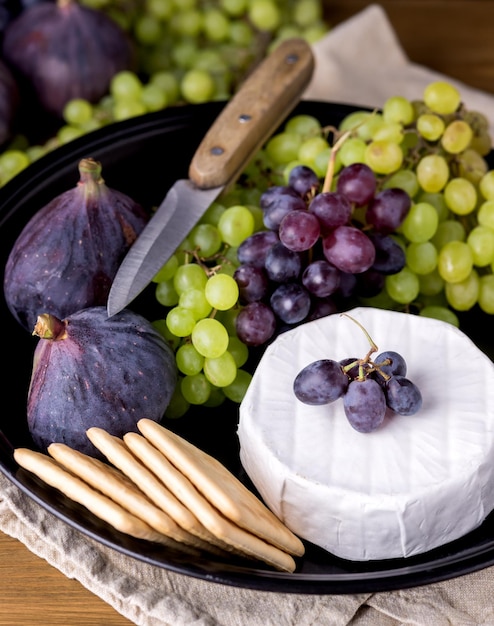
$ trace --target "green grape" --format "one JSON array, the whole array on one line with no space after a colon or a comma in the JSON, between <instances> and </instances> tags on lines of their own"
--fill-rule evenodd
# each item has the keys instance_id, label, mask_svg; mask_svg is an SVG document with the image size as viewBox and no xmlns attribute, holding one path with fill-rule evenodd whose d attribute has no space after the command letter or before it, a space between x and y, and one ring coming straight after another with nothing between
<instances>
[{"instance_id":1,"label":"green grape","mask_svg":"<svg viewBox=\"0 0 494 626\"><path fill-rule=\"evenodd\" d=\"M365 152L367 145L365 141L359 137L349 137L341 146L338 152L341 162L345 166L355 163L363 162L365 158Z\"/></svg>"},{"instance_id":2,"label":"green grape","mask_svg":"<svg viewBox=\"0 0 494 626\"><path fill-rule=\"evenodd\" d=\"M61 145L68 143L84 135L85 131L79 127L69 125L65 125L58 129L56 137Z\"/></svg>"},{"instance_id":3,"label":"green grape","mask_svg":"<svg viewBox=\"0 0 494 626\"><path fill-rule=\"evenodd\" d=\"M185 343L179 347L175 354L177 367L179 371L186 375L194 375L200 373L203 369L205 357L198 353L194 346L190 343Z\"/></svg>"},{"instance_id":4,"label":"green grape","mask_svg":"<svg viewBox=\"0 0 494 626\"><path fill-rule=\"evenodd\" d=\"M228 14L232 16L239 17L245 13L248 7L249 0L220 0L219 3L220 7Z\"/></svg>"},{"instance_id":5,"label":"green grape","mask_svg":"<svg viewBox=\"0 0 494 626\"><path fill-rule=\"evenodd\" d=\"M373 141L377 141L388 142L399 144L403 141L404 135L404 130L402 125L397 122L389 122L382 125L374 131L372 138Z\"/></svg>"},{"instance_id":6,"label":"green grape","mask_svg":"<svg viewBox=\"0 0 494 626\"><path fill-rule=\"evenodd\" d=\"M473 262L476 267L484 267L490 264L494 259L494 231L485 226L476 225L469 233L466 240L472 251L473 255Z\"/></svg>"},{"instance_id":7,"label":"green grape","mask_svg":"<svg viewBox=\"0 0 494 626\"><path fill-rule=\"evenodd\" d=\"M435 208L431 204L424 202L419 202L412 205L408 213L402 223L400 230L409 242L421 243L430 240L434 235L438 227L439 221L438 214Z\"/></svg>"},{"instance_id":8,"label":"green grape","mask_svg":"<svg viewBox=\"0 0 494 626\"><path fill-rule=\"evenodd\" d=\"M322 8L320 2L317 0L299 0L298 2L294 3L292 19L300 28L308 27L322 19Z\"/></svg>"},{"instance_id":9,"label":"green grape","mask_svg":"<svg viewBox=\"0 0 494 626\"><path fill-rule=\"evenodd\" d=\"M313 44L319 41L326 36L329 30L328 25L322 20L316 23L315 23L308 27L303 30L302 36L309 44Z\"/></svg>"},{"instance_id":10,"label":"green grape","mask_svg":"<svg viewBox=\"0 0 494 626\"><path fill-rule=\"evenodd\" d=\"M192 405L203 405L209 398L211 391L211 385L202 372L197 374L183 377L180 383L180 390L185 400Z\"/></svg>"},{"instance_id":11,"label":"green grape","mask_svg":"<svg viewBox=\"0 0 494 626\"><path fill-rule=\"evenodd\" d=\"M488 172L488 165L484 158L475 150L470 147L464 150L462 153L457 156L457 160L458 176L465 178L474 184L478 185L483 176Z\"/></svg>"},{"instance_id":12,"label":"green grape","mask_svg":"<svg viewBox=\"0 0 494 626\"><path fill-rule=\"evenodd\" d=\"M210 224L217 227L221 214L226 210L225 206L217 202L213 202L208 208L202 217L199 223Z\"/></svg>"},{"instance_id":13,"label":"green grape","mask_svg":"<svg viewBox=\"0 0 494 626\"><path fill-rule=\"evenodd\" d=\"M481 204L478 210L477 215L477 219L479 224L487 227L494 230L494 200L487 200Z\"/></svg>"},{"instance_id":14,"label":"green grape","mask_svg":"<svg viewBox=\"0 0 494 626\"><path fill-rule=\"evenodd\" d=\"M230 27L228 16L219 9L210 7L203 13L203 30L207 39L215 43L224 41L229 37Z\"/></svg>"},{"instance_id":15,"label":"green grape","mask_svg":"<svg viewBox=\"0 0 494 626\"><path fill-rule=\"evenodd\" d=\"M386 276L385 281L385 288L390 297L396 302L402 304L408 304L414 301L418 296L420 289L420 284L417 275L413 272L408 267L404 267L401 271L395 274Z\"/></svg>"},{"instance_id":16,"label":"green grape","mask_svg":"<svg viewBox=\"0 0 494 626\"><path fill-rule=\"evenodd\" d=\"M448 124L441 138L441 144L445 151L452 154L458 154L466 149L469 145L473 137L473 132L470 126L463 120L455 120Z\"/></svg>"},{"instance_id":17,"label":"green grape","mask_svg":"<svg viewBox=\"0 0 494 626\"><path fill-rule=\"evenodd\" d=\"M471 309L477 302L479 295L480 285L478 273L473 269L468 276L463 280L458 282L452 283L447 282L445 285L445 294L449 305L458 311L466 311Z\"/></svg>"},{"instance_id":18,"label":"green grape","mask_svg":"<svg viewBox=\"0 0 494 626\"><path fill-rule=\"evenodd\" d=\"M168 307L178 305L179 296L175 288L173 279L161 281L157 284L155 291L155 296L158 302L164 306Z\"/></svg>"},{"instance_id":19,"label":"green grape","mask_svg":"<svg viewBox=\"0 0 494 626\"><path fill-rule=\"evenodd\" d=\"M139 101L141 98L142 88L143 86L141 81L135 73L128 70L124 70L114 74L114 75L110 82L109 90L111 95L115 100L124 102L133 101Z\"/></svg>"},{"instance_id":20,"label":"green grape","mask_svg":"<svg viewBox=\"0 0 494 626\"><path fill-rule=\"evenodd\" d=\"M198 249L199 253L202 258L207 258L212 256L220 250L222 243L221 236L217 227L211 224L202 223L194 227L189 234L190 241L194 249Z\"/></svg>"},{"instance_id":21,"label":"green grape","mask_svg":"<svg viewBox=\"0 0 494 626\"><path fill-rule=\"evenodd\" d=\"M237 46L241 48L247 48L251 46L254 40L254 34L252 29L250 25L246 22L241 19L230 21L230 26L229 37L231 42Z\"/></svg>"},{"instance_id":22,"label":"green grape","mask_svg":"<svg viewBox=\"0 0 494 626\"><path fill-rule=\"evenodd\" d=\"M166 322L170 332L179 337L188 337L192 332L196 325L196 320L192 312L189 310L179 306L176 306L170 309L166 317Z\"/></svg>"},{"instance_id":23,"label":"green grape","mask_svg":"<svg viewBox=\"0 0 494 626\"><path fill-rule=\"evenodd\" d=\"M477 194L475 186L469 181L463 178L452 178L446 185L444 189L444 198L449 209L457 215L466 215L474 211L477 204Z\"/></svg>"},{"instance_id":24,"label":"green grape","mask_svg":"<svg viewBox=\"0 0 494 626\"><path fill-rule=\"evenodd\" d=\"M220 217L218 224L218 229L224 242L232 246L236 247L254 232L254 217L247 207L239 205L227 208Z\"/></svg>"},{"instance_id":25,"label":"green grape","mask_svg":"<svg viewBox=\"0 0 494 626\"><path fill-rule=\"evenodd\" d=\"M445 282L439 274L436 262L436 268L427 274L418 275L420 288L420 294L427 296L434 296L439 294L443 292L444 288Z\"/></svg>"},{"instance_id":26,"label":"green grape","mask_svg":"<svg viewBox=\"0 0 494 626\"><path fill-rule=\"evenodd\" d=\"M436 209L438 213L439 222L442 222L450 217L450 212L444 199L444 195L440 192L435 193L425 192L421 192L417 198L417 202L426 202L433 205Z\"/></svg>"},{"instance_id":27,"label":"green grape","mask_svg":"<svg viewBox=\"0 0 494 626\"><path fill-rule=\"evenodd\" d=\"M217 387L225 387L233 383L236 377L237 369L233 356L226 350L223 354L215 358L205 358L204 363L204 375L209 382Z\"/></svg>"},{"instance_id":28,"label":"green grape","mask_svg":"<svg viewBox=\"0 0 494 626\"><path fill-rule=\"evenodd\" d=\"M440 249L438 257L438 270L441 277L447 282L455 283L465 280L469 275L473 268L473 254L470 248L466 242L456 241L450 241Z\"/></svg>"},{"instance_id":29,"label":"green grape","mask_svg":"<svg viewBox=\"0 0 494 626\"><path fill-rule=\"evenodd\" d=\"M194 327L191 334L192 343L200 354L207 358L216 358L222 355L227 350L229 338L226 328L217 320L213 318L205 318L197 322Z\"/></svg>"},{"instance_id":30,"label":"green grape","mask_svg":"<svg viewBox=\"0 0 494 626\"><path fill-rule=\"evenodd\" d=\"M203 268L199 265L195 263L189 263L184 265L179 266L176 271L173 278L173 282L175 289L179 295L186 290L194 288L202 290L205 288L208 278Z\"/></svg>"},{"instance_id":31,"label":"green grape","mask_svg":"<svg viewBox=\"0 0 494 626\"><path fill-rule=\"evenodd\" d=\"M162 28L160 22L155 15L148 13L144 13L138 17L134 25L134 36L137 42L144 45L153 45L160 41L160 40L163 35Z\"/></svg>"},{"instance_id":32,"label":"green grape","mask_svg":"<svg viewBox=\"0 0 494 626\"><path fill-rule=\"evenodd\" d=\"M410 243L406 250L406 262L409 268L416 274L422 275L425 274L429 274L437 267L437 249L429 240L424 242L416 243Z\"/></svg>"},{"instance_id":33,"label":"green grape","mask_svg":"<svg viewBox=\"0 0 494 626\"><path fill-rule=\"evenodd\" d=\"M298 114L292 116L286 123L284 129L285 132L298 134L304 139L320 136L322 129L321 124L317 118L311 115L305 114Z\"/></svg>"},{"instance_id":34,"label":"green grape","mask_svg":"<svg viewBox=\"0 0 494 626\"><path fill-rule=\"evenodd\" d=\"M152 280L157 283L170 280L174 276L179 265L178 257L174 253L156 274Z\"/></svg>"},{"instance_id":35,"label":"green grape","mask_svg":"<svg viewBox=\"0 0 494 626\"><path fill-rule=\"evenodd\" d=\"M285 131L276 134L268 140L265 149L266 155L276 164L285 164L298 159L299 150L302 143L302 138L298 133Z\"/></svg>"},{"instance_id":36,"label":"green grape","mask_svg":"<svg viewBox=\"0 0 494 626\"><path fill-rule=\"evenodd\" d=\"M173 12L173 0L145 0L145 11L153 15L162 21L165 22L170 18Z\"/></svg>"},{"instance_id":37,"label":"green grape","mask_svg":"<svg viewBox=\"0 0 494 626\"><path fill-rule=\"evenodd\" d=\"M153 325L158 331L166 341L170 348L175 352L181 344L182 339L173 334L168 328L166 323L166 319L159 319L152 322Z\"/></svg>"},{"instance_id":38,"label":"green grape","mask_svg":"<svg viewBox=\"0 0 494 626\"><path fill-rule=\"evenodd\" d=\"M251 0L249 5L248 14L249 19L254 26L261 31L273 32L280 24L281 16L279 8L274 0Z\"/></svg>"},{"instance_id":39,"label":"green grape","mask_svg":"<svg viewBox=\"0 0 494 626\"><path fill-rule=\"evenodd\" d=\"M331 155L331 148L328 147L327 149L320 152L316 157L312 165L313 168L316 174L319 178L324 178L327 172L329 162ZM334 169L334 173L338 173L343 165L338 151L335 162Z\"/></svg>"},{"instance_id":40,"label":"green grape","mask_svg":"<svg viewBox=\"0 0 494 626\"><path fill-rule=\"evenodd\" d=\"M458 317L455 313L446 307L442 306L437 306L431 305L423 308L419 313L422 316L440 320L449 323L458 328L460 325Z\"/></svg>"},{"instance_id":41,"label":"green grape","mask_svg":"<svg viewBox=\"0 0 494 626\"><path fill-rule=\"evenodd\" d=\"M386 122L393 123L395 122L406 126L412 123L414 119L414 110L411 102L404 97L400 96L392 96L385 101L382 112L383 117Z\"/></svg>"},{"instance_id":42,"label":"green grape","mask_svg":"<svg viewBox=\"0 0 494 626\"><path fill-rule=\"evenodd\" d=\"M20 150L12 149L8 149L1 154L0 155L0 180L4 183L11 179L23 170L30 164L29 159L26 153Z\"/></svg>"},{"instance_id":43,"label":"green grape","mask_svg":"<svg viewBox=\"0 0 494 626\"><path fill-rule=\"evenodd\" d=\"M179 306L189 310L193 315L196 320L198 320L206 317L212 312L212 305L207 301L204 289L191 288L182 292L179 297L178 304Z\"/></svg>"},{"instance_id":44,"label":"green grape","mask_svg":"<svg viewBox=\"0 0 494 626\"><path fill-rule=\"evenodd\" d=\"M229 338L228 348L227 349L234 359L235 363L238 368L242 367L247 361L249 356L249 352L248 348L245 343L240 340L236 335L230 335Z\"/></svg>"},{"instance_id":45,"label":"green grape","mask_svg":"<svg viewBox=\"0 0 494 626\"><path fill-rule=\"evenodd\" d=\"M180 84L180 88L182 95L187 102L195 104L211 101L213 97L215 89L215 83L210 73L206 71L198 69L190 69L184 75Z\"/></svg>"},{"instance_id":46,"label":"green grape","mask_svg":"<svg viewBox=\"0 0 494 626\"><path fill-rule=\"evenodd\" d=\"M172 419L177 419L185 415L190 407L190 403L185 399L181 391L181 384L177 384L169 403L166 409L164 414L165 418Z\"/></svg>"},{"instance_id":47,"label":"green grape","mask_svg":"<svg viewBox=\"0 0 494 626\"><path fill-rule=\"evenodd\" d=\"M416 174L413 170L403 169L394 173L384 181L383 186L384 189L389 188L400 188L407 192L412 199L419 192L419 186Z\"/></svg>"},{"instance_id":48,"label":"green grape","mask_svg":"<svg viewBox=\"0 0 494 626\"><path fill-rule=\"evenodd\" d=\"M424 113L417 118L416 124L417 130L423 138L429 141L437 141L443 133L445 128L445 124L442 118L438 115L431 113Z\"/></svg>"},{"instance_id":49,"label":"green grape","mask_svg":"<svg viewBox=\"0 0 494 626\"><path fill-rule=\"evenodd\" d=\"M223 311L218 311L215 317L225 328L229 336L236 336L236 319L239 313L240 309L236 308Z\"/></svg>"},{"instance_id":50,"label":"green grape","mask_svg":"<svg viewBox=\"0 0 494 626\"><path fill-rule=\"evenodd\" d=\"M466 237L466 233L465 228L462 223L454 219L450 219L439 223L436 231L431 241L439 251L447 243L451 241L465 241Z\"/></svg>"},{"instance_id":51,"label":"green grape","mask_svg":"<svg viewBox=\"0 0 494 626\"><path fill-rule=\"evenodd\" d=\"M381 113L370 113L366 111L355 111L344 118L339 127L339 131L345 131L354 130L356 135L366 142L371 140L375 130L383 124L383 119Z\"/></svg>"},{"instance_id":52,"label":"green grape","mask_svg":"<svg viewBox=\"0 0 494 626\"><path fill-rule=\"evenodd\" d=\"M113 112L113 116L115 121L121 121L142 115L147 112L143 102L142 101L122 100L116 100L114 106Z\"/></svg>"},{"instance_id":53,"label":"green grape","mask_svg":"<svg viewBox=\"0 0 494 626\"><path fill-rule=\"evenodd\" d=\"M443 115L447 115L455 112L460 104L461 100L460 94L456 88L448 82L442 81L436 81L429 84L425 89L423 95L423 99L426 106L430 108L434 112Z\"/></svg>"},{"instance_id":54,"label":"green grape","mask_svg":"<svg viewBox=\"0 0 494 626\"><path fill-rule=\"evenodd\" d=\"M92 104L86 100L81 98L75 98L67 102L63 109L63 118L68 125L77 126L82 126L91 120L94 113Z\"/></svg>"},{"instance_id":55,"label":"green grape","mask_svg":"<svg viewBox=\"0 0 494 626\"><path fill-rule=\"evenodd\" d=\"M164 70L153 73L149 81L149 84L156 84L164 93L166 97L166 101L167 105L172 105L178 100L180 93L179 81L173 73L169 71Z\"/></svg>"},{"instance_id":56,"label":"green grape","mask_svg":"<svg viewBox=\"0 0 494 626\"><path fill-rule=\"evenodd\" d=\"M327 150L329 146L327 140L322 137L312 137L305 140L301 144L298 153L298 159L310 167L315 161L315 160L320 153Z\"/></svg>"},{"instance_id":57,"label":"green grape","mask_svg":"<svg viewBox=\"0 0 494 626\"><path fill-rule=\"evenodd\" d=\"M434 193L439 192L445 187L450 175L448 163L445 158L437 154L428 154L420 159L416 167L417 180L424 191Z\"/></svg>"},{"instance_id":58,"label":"green grape","mask_svg":"<svg viewBox=\"0 0 494 626\"><path fill-rule=\"evenodd\" d=\"M205 297L214 309L223 310L227 310L233 307L237 303L239 295L239 289L236 281L230 276L226 274L217 274L210 277L205 286Z\"/></svg>"},{"instance_id":59,"label":"green grape","mask_svg":"<svg viewBox=\"0 0 494 626\"><path fill-rule=\"evenodd\" d=\"M164 109L167 105L167 100L165 92L155 83L149 83L143 86L141 94L141 100L147 112L152 112Z\"/></svg>"},{"instance_id":60,"label":"green grape","mask_svg":"<svg viewBox=\"0 0 494 626\"><path fill-rule=\"evenodd\" d=\"M487 274L480 277L479 293L478 300L478 305L482 311L488 314L494 314L494 274Z\"/></svg>"},{"instance_id":61,"label":"green grape","mask_svg":"<svg viewBox=\"0 0 494 626\"><path fill-rule=\"evenodd\" d=\"M244 397L248 387L252 379L252 375L248 372L242 369L238 369L236 377L234 381L229 385L223 388L223 392L226 397L235 403L240 404Z\"/></svg>"},{"instance_id":62,"label":"green grape","mask_svg":"<svg viewBox=\"0 0 494 626\"><path fill-rule=\"evenodd\" d=\"M204 404L205 407L212 407L214 408L222 405L226 398L221 388L216 387L211 384L211 391L208 400Z\"/></svg>"},{"instance_id":63,"label":"green grape","mask_svg":"<svg viewBox=\"0 0 494 626\"><path fill-rule=\"evenodd\" d=\"M364 157L364 161L372 170L378 174L390 174L397 171L401 167L403 160L403 153L399 145L392 141L386 141L372 140L367 146Z\"/></svg>"},{"instance_id":64,"label":"green grape","mask_svg":"<svg viewBox=\"0 0 494 626\"><path fill-rule=\"evenodd\" d=\"M479 183L479 189L481 194L485 200L494 200L494 170L490 170L483 176Z\"/></svg>"}]
</instances>

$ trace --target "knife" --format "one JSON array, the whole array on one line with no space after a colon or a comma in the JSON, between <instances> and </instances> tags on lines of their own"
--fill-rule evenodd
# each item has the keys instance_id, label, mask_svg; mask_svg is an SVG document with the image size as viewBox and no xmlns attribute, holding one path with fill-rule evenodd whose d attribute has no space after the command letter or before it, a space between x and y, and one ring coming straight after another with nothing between
<instances>
[{"instance_id":1,"label":"knife","mask_svg":"<svg viewBox=\"0 0 494 626\"><path fill-rule=\"evenodd\" d=\"M205 135L193 157L189 166L188 179L177 180L169 190L162 203L126 254L116 274L109 293L107 305L108 316L112 316L122 310L140 294L219 195L234 183L249 161L297 104L313 73L314 61L310 45L302 38L292 38L280 43L256 68L245 80L237 93L231 98Z\"/></svg>"}]
</instances>

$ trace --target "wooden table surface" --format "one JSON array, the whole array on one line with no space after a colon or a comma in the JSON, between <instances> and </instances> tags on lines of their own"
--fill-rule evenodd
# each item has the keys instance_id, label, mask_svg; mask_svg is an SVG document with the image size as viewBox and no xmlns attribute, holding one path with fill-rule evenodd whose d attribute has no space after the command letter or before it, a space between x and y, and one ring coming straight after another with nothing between
<instances>
[{"instance_id":1,"label":"wooden table surface","mask_svg":"<svg viewBox=\"0 0 494 626\"><path fill-rule=\"evenodd\" d=\"M490 0L388 0L379 2L385 9L410 60L422 64L488 92L494 93L494 3ZM0 626L124 626L132 623L76 581L68 578L32 553L20 542L0 533L0 579L1 583ZM327 0L327 17L334 26L366 7L370 3L358 0Z\"/></svg>"}]
</instances>

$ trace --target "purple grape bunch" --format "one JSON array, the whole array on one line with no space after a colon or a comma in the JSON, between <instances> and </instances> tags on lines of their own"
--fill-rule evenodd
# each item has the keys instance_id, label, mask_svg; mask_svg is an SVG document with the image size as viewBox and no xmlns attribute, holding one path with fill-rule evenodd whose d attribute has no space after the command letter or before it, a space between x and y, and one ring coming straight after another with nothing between
<instances>
[{"instance_id":1,"label":"purple grape bunch","mask_svg":"<svg viewBox=\"0 0 494 626\"><path fill-rule=\"evenodd\" d=\"M294 379L293 390L297 400L309 405L325 405L342 398L344 412L351 426L360 433L370 433L381 426L389 408L395 414L406 416L416 415L422 405L422 394L417 385L407 375L407 364L405 358L398 352L389 350L382 352L372 360L371 355L378 349L371 340L371 349L362 359L350 357L338 361L331 359L321 359L311 362L301 370Z\"/></svg>"},{"instance_id":2,"label":"purple grape bunch","mask_svg":"<svg viewBox=\"0 0 494 626\"><path fill-rule=\"evenodd\" d=\"M355 298L376 296L383 288L386 275L397 273L405 266L405 251L392 235L404 220L411 206L411 199L404 190L397 188L378 189L376 174L366 164L356 163L341 169L334 190L326 191L315 172L306 165L295 166L291 171L287 184L269 187L261 196L260 202L265 229L255 233L241 243L237 253L240 264L234 275L239 287L239 300L242 308L237 317L236 328L238 337L249 346L259 346L267 343L283 330L348 308Z\"/></svg>"}]
</instances>

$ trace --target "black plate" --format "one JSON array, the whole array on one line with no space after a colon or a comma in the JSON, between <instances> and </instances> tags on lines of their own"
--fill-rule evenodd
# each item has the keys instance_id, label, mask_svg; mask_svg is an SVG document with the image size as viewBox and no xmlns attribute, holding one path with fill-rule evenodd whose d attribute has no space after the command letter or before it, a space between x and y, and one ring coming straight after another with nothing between
<instances>
[{"instance_id":1,"label":"black plate","mask_svg":"<svg viewBox=\"0 0 494 626\"><path fill-rule=\"evenodd\" d=\"M494 516L489 516L481 527L459 540L417 557L375 562L353 562L339 559L311 545L293 574L280 573L242 561L223 561L210 556L194 560L118 533L86 511L17 466L12 455L13 448L21 446L34 447L27 429L25 404L36 340L18 325L7 309L2 290L0 314L3 335L15 349L4 353L2 384L8 408L0 415L0 470L14 483L41 505L75 528L106 545L139 560L180 573L222 584L268 591L311 594L374 592L415 586L459 576L494 564ZM77 140L42 158L0 190L0 266L4 268L10 250L21 230L32 214L58 194L74 186L78 179L78 161L84 157L92 157L101 161L105 180L108 185L129 194L144 205L150 207L159 203L173 180L187 175L188 164L200 140L224 104L209 103L173 109L113 125ZM248 484L238 459L237 422L237 406L225 404L221 409L209 412L203 408L166 425L216 457ZM475 310L461 317L462 327L490 357L494 357L494 341L488 332L493 319ZM302 102L294 112L314 115L325 125L337 125L353 108L349 106L315 102ZM159 315L153 296L149 292L133 304L152 319Z\"/></svg>"}]
</instances>

